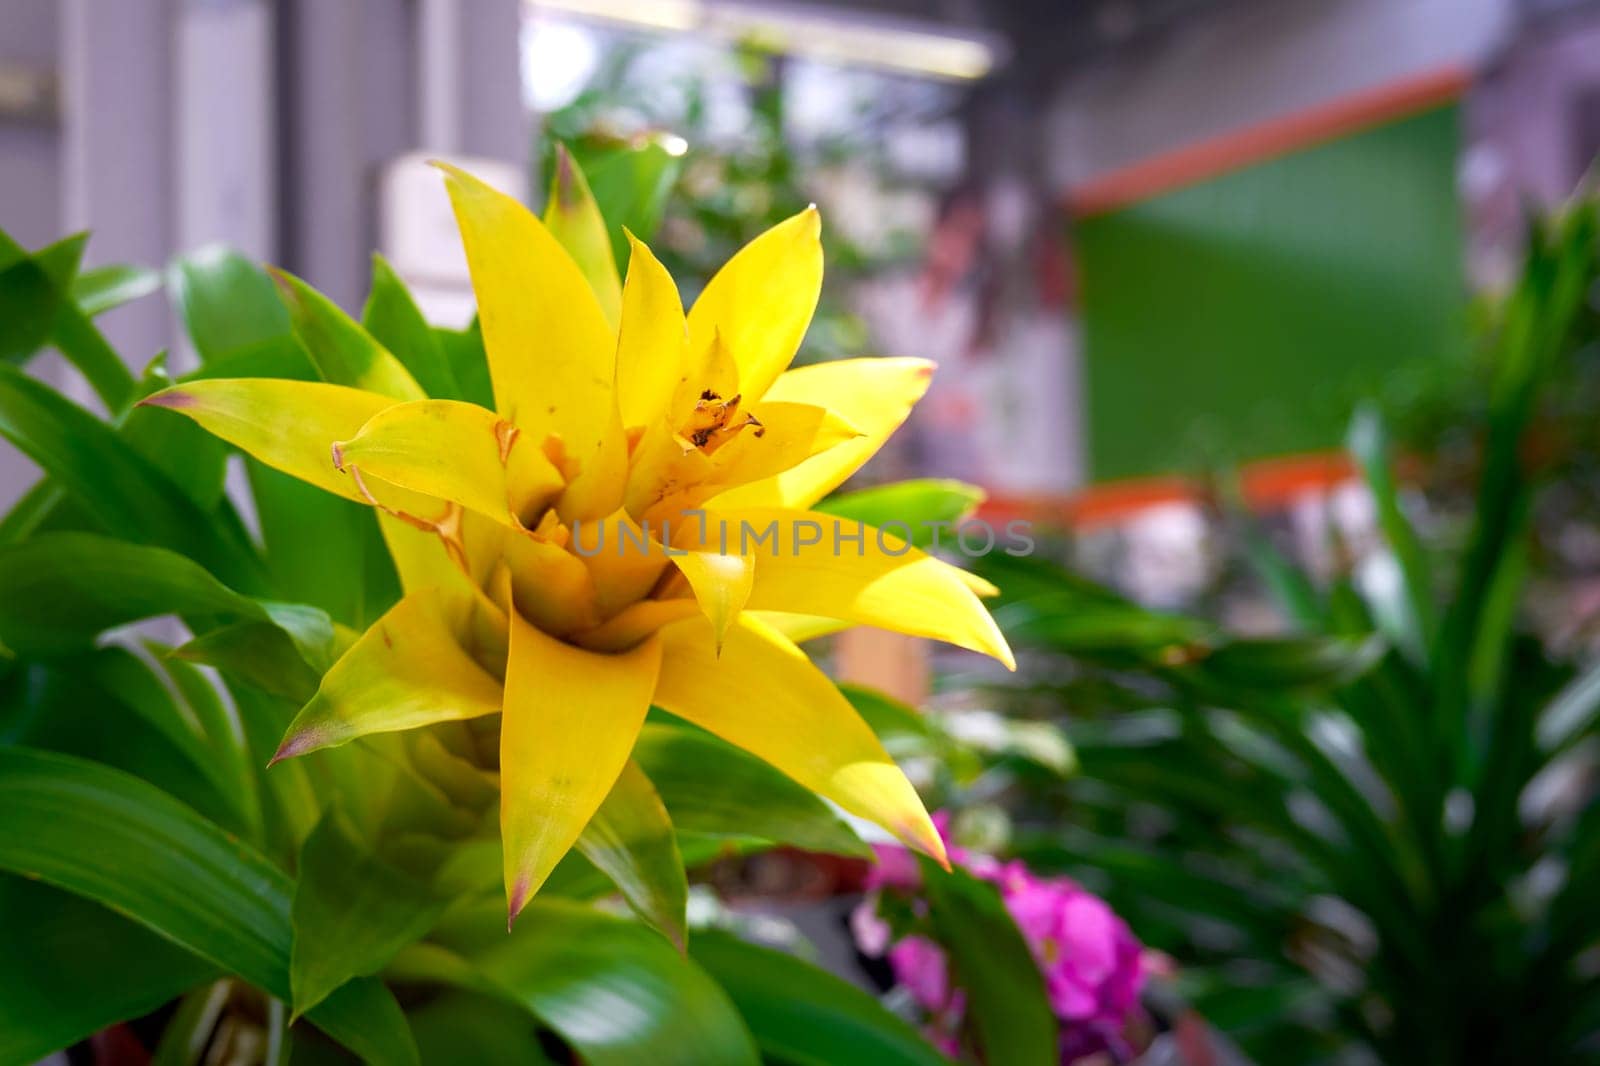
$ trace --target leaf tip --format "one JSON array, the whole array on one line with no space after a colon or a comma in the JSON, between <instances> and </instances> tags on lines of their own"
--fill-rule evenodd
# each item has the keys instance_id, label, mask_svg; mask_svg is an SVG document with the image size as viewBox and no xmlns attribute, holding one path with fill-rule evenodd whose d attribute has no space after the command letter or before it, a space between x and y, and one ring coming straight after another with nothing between
<instances>
[{"instance_id":1,"label":"leaf tip","mask_svg":"<svg viewBox=\"0 0 1600 1066\"><path fill-rule=\"evenodd\" d=\"M196 401L193 395L180 389L170 388L153 394L138 401L137 406L159 407L173 409L182 409L194 406Z\"/></svg>"}]
</instances>

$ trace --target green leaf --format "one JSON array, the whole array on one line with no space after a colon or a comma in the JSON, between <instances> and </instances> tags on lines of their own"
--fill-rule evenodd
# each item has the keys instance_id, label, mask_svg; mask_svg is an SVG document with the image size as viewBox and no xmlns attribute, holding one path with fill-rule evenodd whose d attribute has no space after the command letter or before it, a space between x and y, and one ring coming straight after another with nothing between
<instances>
[{"instance_id":1,"label":"green leaf","mask_svg":"<svg viewBox=\"0 0 1600 1066\"><path fill-rule=\"evenodd\" d=\"M739 1009L766 1059L801 1066L937 1066L947 1061L910 1026L861 989L792 955L745 942L723 931L708 930L697 934L690 955L722 986Z\"/></svg>"},{"instance_id":2,"label":"green leaf","mask_svg":"<svg viewBox=\"0 0 1600 1066\"><path fill-rule=\"evenodd\" d=\"M269 277L258 265L223 245L211 245L174 261L168 272L168 285L177 310L202 361L208 362L250 347L273 342L295 344L290 319Z\"/></svg>"},{"instance_id":3,"label":"green leaf","mask_svg":"<svg viewBox=\"0 0 1600 1066\"><path fill-rule=\"evenodd\" d=\"M478 323L476 318L466 330L435 328L433 333L454 373L465 400L493 410L495 405L482 334Z\"/></svg>"},{"instance_id":4,"label":"green leaf","mask_svg":"<svg viewBox=\"0 0 1600 1066\"><path fill-rule=\"evenodd\" d=\"M488 996L462 992L453 992L438 997L407 1015L423 1061L429 1063L461 1062L482 1066L556 1066L540 1045L537 1021L523 1008Z\"/></svg>"},{"instance_id":5,"label":"green leaf","mask_svg":"<svg viewBox=\"0 0 1600 1066\"><path fill-rule=\"evenodd\" d=\"M259 580L259 563L250 544L238 532L213 521L147 460L132 451L111 428L15 368L0 363L0 436L6 437L50 474L102 527L135 542L154 544L180 551L226 579L253 587Z\"/></svg>"},{"instance_id":6,"label":"green leaf","mask_svg":"<svg viewBox=\"0 0 1600 1066\"><path fill-rule=\"evenodd\" d=\"M294 329L323 379L331 383L359 388L404 400L422 399L425 394L403 365L363 328L326 297L301 280L283 271L273 270L272 275L289 310Z\"/></svg>"},{"instance_id":7,"label":"green leaf","mask_svg":"<svg viewBox=\"0 0 1600 1066\"><path fill-rule=\"evenodd\" d=\"M817 796L766 763L703 731L648 722L641 732L632 755L656 787L677 829L731 839L756 839L820 852L867 857L871 850Z\"/></svg>"},{"instance_id":8,"label":"green leaf","mask_svg":"<svg viewBox=\"0 0 1600 1066\"><path fill-rule=\"evenodd\" d=\"M757 1055L750 1034L725 994L700 968L673 950L661 937L637 923L605 915L586 906L537 896L519 916L514 934L493 936L490 947L469 956L484 980L543 1020L576 1050L586 1066L631 1066L648 1061L653 1066L756 1063ZM500 926L503 907L495 900L492 919Z\"/></svg>"},{"instance_id":9,"label":"green leaf","mask_svg":"<svg viewBox=\"0 0 1600 1066\"><path fill-rule=\"evenodd\" d=\"M1375 409L1365 406L1356 413L1347 437L1347 447L1358 463L1378 511L1379 526L1401 572L1405 597L1401 609L1378 611L1379 618L1397 617L1400 629L1393 635L1416 663L1425 662L1435 636L1437 622L1430 571L1420 540L1400 506L1386 427Z\"/></svg>"},{"instance_id":10,"label":"green leaf","mask_svg":"<svg viewBox=\"0 0 1600 1066\"><path fill-rule=\"evenodd\" d=\"M1375 635L1362 638L1329 637L1271 638L1234 640L1212 650L1195 664L1194 671L1225 690L1251 689L1282 693L1286 690L1326 690L1350 683L1365 674L1384 654L1388 643L1382 638Z\"/></svg>"},{"instance_id":11,"label":"green leaf","mask_svg":"<svg viewBox=\"0 0 1600 1066\"><path fill-rule=\"evenodd\" d=\"M104 904L280 999L289 998L291 881L254 849L227 834L157 788L130 775L75 758L18 748L0 749L0 869L35 878ZM359 1054L378 1062L415 1063L417 1055L394 998L375 980L348 983L309 1015L311 1021Z\"/></svg>"},{"instance_id":12,"label":"green leaf","mask_svg":"<svg viewBox=\"0 0 1600 1066\"><path fill-rule=\"evenodd\" d=\"M591 191L605 221L617 270L625 273L630 249L623 232L625 228L647 244L651 241L660 225L667 201L683 165L681 149L676 153L668 148L666 138L656 138L638 146L629 145L585 152L580 160Z\"/></svg>"},{"instance_id":13,"label":"green leaf","mask_svg":"<svg viewBox=\"0 0 1600 1066\"><path fill-rule=\"evenodd\" d=\"M581 853L612 880L638 915L665 935L682 952L687 944L687 880L670 817L655 787L636 761L629 759L617 781L580 836L576 846Z\"/></svg>"},{"instance_id":14,"label":"green leaf","mask_svg":"<svg viewBox=\"0 0 1600 1066\"><path fill-rule=\"evenodd\" d=\"M159 1042L150 1060L150 1066L194 1066L201 1062L208 1043L233 990L233 981L224 979L193 990L181 1000L162 1030Z\"/></svg>"},{"instance_id":15,"label":"green leaf","mask_svg":"<svg viewBox=\"0 0 1600 1066\"><path fill-rule=\"evenodd\" d=\"M16 363L24 362L48 343L57 313L65 298L62 289L32 256L0 229L0 359ZM81 251L82 239L68 238L76 241Z\"/></svg>"},{"instance_id":16,"label":"green leaf","mask_svg":"<svg viewBox=\"0 0 1600 1066\"><path fill-rule=\"evenodd\" d=\"M445 352L433 330L424 318L403 282L384 258L376 253L373 257L372 286L362 315L362 325L375 340L395 356L430 397L459 400L464 398Z\"/></svg>"},{"instance_id":17,"label":"green leaf","mask_svg":"<svg viewBox=\"0 0 1600 1066\"><path fill-rule=\"evenodd\" d=\"M372 854L342 813L336 807L327 812L301 848L292 911L294 934L290 973L294 1017L307 1012L351 978L376 974L401 948L425 936L443 906L424 885Z\"/></svg>"},{"instance_id":18,"label":"green leaf","mask_svg":"<svg viewBox=\"0 0 1600 1066\"><path fill-rule=\"evenodd\" d=\"M161 287L162 279L159 272L142 267L125 264L114 264L83 271L72 281L71 296L83 314L93 317L154 292Z\"/></svg>"},{"instance_id":19,"label":"green leaf","mask_svg":"<svg viewBox=\"0 0 1600 1066\"><path fill-rule=\"evenodd\" d=\"M550 232L573 259L589 283L605 316L615 328L620 318L622 295L620 273L609 242L605 221L580 167L563 144L555 148L555 163L548 197L544 208L543 221Z\"/></svg>"},{"instance_id":20,"label":"green leaf","mask_svg":"<svg viewBox=\"0 0 1600 1066\"><path fill-rule=\"evenodd\" d=\"M994 885L978 880L959 868L947 874L931 861L919 856L930 914L939 942L949 954L953 983L966 991L969 1012L985 1062L995 1066L1031 1066L1058 1060L1057 1023L1047 1000L1043 980L1024 939L1008 913Z\"/></svg>"},{"instance_id":21,"label":"green leaf","mask_svg":"<svg viewBox=\"0 0 1600 1066\"><path fill-rule=\"evenodd\" d=\"M970 514L984 498L984 492L977 487L959 481L943 479L920 479L903 481L832 496L817 505L817 510L877 527L892 523L903 524L911 530L910 543L919 548L927 548L932 544L936 528L940 527L940 543L953 543L955 525ZM894 532L901 532L896 524Z\"/></svg>"},{"instance_id":22,"label":"green leaf","mask_svg":"<svg viewBox=\"0 0 1600 1066\"><path fill-rule=\"evenodd\" d=\"M84 899L48 885L18 877L0 876L0 901L5 949L0 955L0 1063L31 1063L78 1041L111 1024L141 1016L216 974L216 968L137 924Z\"/></svg>"},{"instance_id":23,"label":"green leaf","mask_svg":"<svg viewBox=\"0 0 1600 1066\"><path fill-rule=\"evenodd\" d=\"M327 665L332 654L333 629L325 614L308 608L261 602L234 592L189 558L160 548L148 547L89 533L61 532L40 535L22 543L0 547L0 585L9 591L0 605L0 637L20 653L45 655L83 648L104 630L162 614L228 617L272 624L284 632L306 660L315 666Z\"/></svg>"},{"instance_id":24,"label":"green leaf","mask_svg":"<svg viewBox=\"0 0 1600 1066\"><path fill-rule=\"evenodd\" d=\"M266 692L302 704L313 696L321 677L319 672L311 668L285 633L275 625L260 622L244 621L209 630L173 651L172 655L187 661L211 666L256 686Z\"/></svg>"}]
</instances>

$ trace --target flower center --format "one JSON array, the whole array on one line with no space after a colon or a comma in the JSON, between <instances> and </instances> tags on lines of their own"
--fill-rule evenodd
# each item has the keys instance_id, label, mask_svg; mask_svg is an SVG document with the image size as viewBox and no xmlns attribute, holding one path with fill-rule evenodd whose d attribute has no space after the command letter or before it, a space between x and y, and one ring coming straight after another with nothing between
<instances>
[{"instance_id":1,"label":"flower center","mask_svg":"<svg viewBox=\"0 0 1600 1066\"><path fill-rule=\"evenodd\" d=\"M764 428L756 417L747 413L740 415L739 406L742 398L740 393L724 400L715 390L708 388L699 395L681 434L696 448L709 455L738 434L745 426L754 426L753 431L758 438L764 434Z\"/></svg>"}]
</instances>

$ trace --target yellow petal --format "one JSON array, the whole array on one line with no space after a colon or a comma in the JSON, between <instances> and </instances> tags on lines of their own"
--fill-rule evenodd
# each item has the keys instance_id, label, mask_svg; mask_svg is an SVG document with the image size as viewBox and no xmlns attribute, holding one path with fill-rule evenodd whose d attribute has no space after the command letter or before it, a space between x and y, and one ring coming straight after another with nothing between
<instances>
[{"instance_id":1,"label":"yellow petal","mask_svg":"<svg viewBox=\"0 0 1600 1066\"><path fill-rule=\"evenodd\" d=\"M648 599L629 606L605 622L591 628L575 632L569 639L579 646L597 651L614 652L630 649L669 624L693 617L702 612L696 600L688 595L678 598Z\"/></svg>"},{"instance_id":2,"label":"yellow petal","mask_svg":"<svg viewBox=\"0 0 1600 1066\"><path fill-rule=\"evenodd\" d=\"M739 555L711 550L675 554L672 560L689 584L703 612L712 625L715 645L720 654L729 627L743 609L750 595L754 577L753 560Z\"/></svg>"},{"instance_id":3,"label":"yellow petal","mask_svg":"<svg viewBox=\"0 0 1600 1066\"><path fill-rule=\"evenodd\" d=\"M332 457L332 443L353 437L372 416L396 403L394 399L373 392L325 383L272 379L208 379L181 384L152 395L141 403L170 408L190 417L209 432L238 447L265 464L341 496L361 502L369 502L352 478L336 469Z\"/></svg>"},{"instance_id":4,"label":"yellow petal","mask_svg":"<svg viewBox=\"0 0 1600 1066\"><path fill-rule=\"evenodd\" d=\"M507 525L519 526L519 519L534 523L562 488L561 476L535 442L526 439L513 424L474 404L448 400L424 400L391 406L369 420L353 438L334 444L334 458L342 470L354 468L390 483L437 498L454 501Z\"/></svg>"},{"instance_id":5,"label":"yellow petal","mask_svg":"<svg viewBox=\"0 0 1600 1066\"><path fill-rule=\"evenodd\" d=\"M720 269L699 296L688 315L691 360L705 360L718 331L738 364L740 390L751 399L763 396L770 384L788 367L810 322L819 297L823 270L819 212L812 206L753 239Z\"/></svg>"},{"instance_id":6,"label":"yellow petal","mask_svg":"<svg viewBox=\"0 0 1600 1066\"><path fill-rule=\"evenodd\" d=\"M586 278L603 313L613 329L617 326L621 312L622 291L604 219L581 170L564 145L556 146L556 165L545 209L544 222L552 236L565 248Z\"/></svg>"},{"instance_id":7,"label":"yellow petal","mask_svg":"<svg viewBox=\"0 0 1600 1066\"><path fill-rule=\"evenodd\" d=\"M600 619L607 619L623 608L643 598L656 584L668 565L667 553L624 511L620 510L606 519L574 522L572 538L573 548L593 580L596 610Z\"/></svg>"},{"instance_id":8,"label":"yellow petal","mask_svg":"<svg viewBox=\"0 0 1600 1066\"><path fill-rule=\"evenodd\" d=\"M366 734L410 729L437 722L470 718L499 712L502 688L463 647L463 638L470 639L476 606L471 600L429 590L407 595L368 629L327 672L314 696L293 720L273 761L344 743Z\"/></svg>"},{"instance_id":9,"label":"yellow petal","mask_svg":"<svg viewBox=\"0 0 1600 1066\"><path fill-rule=\"evenodd\" d=\"M602 655L569 646L513 615L501 739L501 823L505 884L510 915L514 919L576 840L621 773L647 712L661 661L661 644L655 638L622 655Z\"/></svg>"},{"instance_id":10,"label":"yellow petal","mask_svg":"<svg viewBox=\"0 0 1600 1066\"><path fill-rule=\"evenodd\" d=\"M743 613L729 630L721 655L717 656L709 621L695 617L662 629L662 667L655 695L655 703L763 759L808 788L888 830L908 845L944 863L944 848L916 792L851 705L795 645L750 615Z\"/></svg>"},{"instance_id":11,"label":"yellow petal","mask_svg":"<svg viewBox=\"0 0 1600 1066\"><path fill-rule=\"evenodd\" d=\"M623 291L617 353L617 391L621 422L626 426L650 425L667 414L667 406L686 376L687 328L678 291L671 277L647 246L628 233L631 250L627 279Z\"/></svg>"},{"instance_id":12,"label":"yellow petal","mask_svg":"<svg viewBox=\"0 0 1600 1066\"><path fill-rule=\"evenodd\" d=\"M511 588L517 611L543 630L563 636L598 624L601 620L597 605L594 580L583 560L568 549L570 533L564 527L540 533L516 533L505 538L502 549L509 571Z\"/></svg>"},{"instance_id":13,"label":"yellow petal","mask_svg":"<svg viewBox=\"0 0 1600 1066\"><path fill-rule=\"evenodd\" d=\"M906 358L869 358L836 361L798 368L781 375L766 394L765 400L825 406L856 428L863 435L818 454L772 478L733 489L710 501L712 507L809 507L838 486L875 454L898 428L927 389L935 366L926 360Z\"/></svg>"},{"instance_id":14,"label":"yellow petal","mask_svg":"<svg viewBox=\"0 0 1600 1066\"><path fill-rule=\"evenodd\" d=\"M638 447L624 504L653 523L695 507L733 487L766 479L830 449L852 441L862 435L853 425L825 408L806 404L761 402L736 417L755 419L709 456L699 449L686 450L676 435L646 432Z\"/></svg>"},{"instance_id":15,"label":"yellow petal","mask_svg":"<svg viewBox=\"0 0 1600 1066\"><path fill-rule=\"evenodd\" d=\"M796 644L834 634L852 627L852 623L844 620L817 615L810 615L771 611L754 611L750 613Z\"/></svg>"},{"instance_id":16,"label":"yellow petal","mask_svg":"<svg viewBox=\"0 0 1600 1066\"><path fill-rule=\"evenodd\" d=\"M707 519L712 526L724 521L741 550L755 557L755 578L748 603L751 609L823 615L903 633L937 639L990 655L1014 670L1014 658L992 617L955 567L926 554L886 532L832 515L775 509L718 512Z\"/></svg>"},{"instance_id":17,"label":"yellow petal","mask_svg":"<svg viewBox=\"0 0 1600 1066\"><path fill-rule=\"evenodd\" d=\"M498 412L516 425L542 449L553 434L574 469L561 504L564 517L597 517L611 513L619 503L628 455L613 392L616 339L583 273L541 222L520 203L454 167L439 164L447 175L447 184L464 243L478 307Z\"/></svg>"}]
</instances>

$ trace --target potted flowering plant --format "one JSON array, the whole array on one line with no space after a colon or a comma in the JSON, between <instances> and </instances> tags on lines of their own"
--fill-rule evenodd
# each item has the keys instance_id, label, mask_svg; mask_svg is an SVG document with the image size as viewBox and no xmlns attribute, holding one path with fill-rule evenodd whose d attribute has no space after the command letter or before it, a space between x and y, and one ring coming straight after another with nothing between
<instances>
[{"instance_id":1,"label":"potted flowering plant","mask_svg":"<svg viewBox=\"0 0 1600 1066\"><path fill-rule=\"evenodd\" d=\"M671 279L637 238L619 271L602 214L575 166L562 164L543 219L460 171L445 171L479 298L480 322L465 333L431 328L381 259L359 323L301 281L214 249L175 264L167 281L202 365L175 381L159 359L135 379L93 325L94 314L154 287L142 272L80 272L81 237L33 253L1 241L0 431L45 474L0 525L0 970L0 1061L28 1061L128 1019L161 1061L194 1061L222 1043L246 1062L356 1055L368 1061L934 1062L938 1054L870 996L800 960L687 925L687 870L716 855L779 845L866 855L838 808L876 825L941 868L947 851L918 797L864 720L791 637L861 623L947 640L1011 662L1008 648L978 597L993 587L880 531L862 530L843 553L796 534L832 519L817 507L893 433L926 386L930 366L914 359L849 360L786 372L821 285L817 212L807 210L756 239L722 268L685 315ZM44 347L61 350L111 414L102 420L22 370ZM778 531L771 556L718 542L728 527ZM223 475L242 453L246 490L226 492ZM1023 1061L996 1044L989 1061Z\"/></svg>"}]
</instances>

